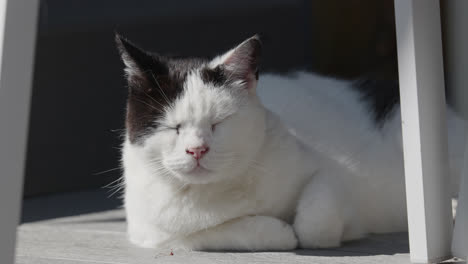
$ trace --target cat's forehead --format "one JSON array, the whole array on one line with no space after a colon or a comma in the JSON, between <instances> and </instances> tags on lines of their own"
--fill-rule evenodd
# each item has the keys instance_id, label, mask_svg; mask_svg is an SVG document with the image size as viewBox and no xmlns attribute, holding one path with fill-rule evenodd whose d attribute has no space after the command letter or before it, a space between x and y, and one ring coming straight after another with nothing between
<instances>
[{"instance_id":1,"label":"cat's forehead","mask_svg":"<svg viewBox=\"0 0 468 264\"><path fill-rule=\"evenodd\" d=\"M169 118L176 120L189 120L199 121L207 119L219 119L234 113L238 108L240 104L239 97L234 94L228 89L212 82L207 82L204 76L204 68L197 69L187 73L183 86L183 91L179 97L175 102L171 110L168 114Z\"/></svg>"}]
</instances>

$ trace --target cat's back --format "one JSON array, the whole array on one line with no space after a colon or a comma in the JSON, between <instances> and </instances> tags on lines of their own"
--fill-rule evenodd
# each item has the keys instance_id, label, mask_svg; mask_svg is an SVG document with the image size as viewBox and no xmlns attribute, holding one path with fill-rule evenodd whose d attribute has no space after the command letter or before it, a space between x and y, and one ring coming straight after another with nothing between
<instances>
[{"instance_id":1,"label":"cat's back","mask_svg":"<svg viewBox=\"0 0 468 264\"><path fill-rule=\"evenodd\" d=\"M335 79L304 72L299 72L287 77L269 74L262 76L259 82L258 91L260 99L265 106L279 116L295 135L307 144L330 151L343 154L349 153L351 155L364 145L373 144L382 139L382 131L393 128L387 124L395 123L396 113L392 107L387 108L386 116L379 120L375 118L375 113L361 90L356 87L356 82Z\"/></svg>"}]
</instances>

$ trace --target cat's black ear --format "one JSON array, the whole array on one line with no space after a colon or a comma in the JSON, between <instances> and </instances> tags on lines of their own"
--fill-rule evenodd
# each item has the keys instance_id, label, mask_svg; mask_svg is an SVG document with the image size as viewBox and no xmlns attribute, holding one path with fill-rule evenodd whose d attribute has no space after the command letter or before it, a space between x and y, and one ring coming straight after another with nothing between
<instances>
[{"instance_id":1,"label":"cat's black ear","mask_svg":"<svg viewBox=\"0 0 468 264\"><path fill-rule=\"evenodd\" d=\"M233 49L227 52L223 55L214 59L211 64L215 67L222 65L226 75L228 78L235 79L243 81L250 87L258 80L258 70L262 44L258 35L256 35L246 40Z\"/></svg>"},{"instance_id":2,"label":"cat's black ear","mask_svg":"<svg viewBox=\"0 0 468 264\"><path fill-rule=\"evenodd\" d=\"M125 70L129 85L131 89L148 88L144 86L155 85L157 76L166 75L168 74L168 69L167 65L163 59L157 55L145 51L141 49L122 36L116 33L115 38L116 44L122 59L126 67Z\"/></svg>"}]
</instances>

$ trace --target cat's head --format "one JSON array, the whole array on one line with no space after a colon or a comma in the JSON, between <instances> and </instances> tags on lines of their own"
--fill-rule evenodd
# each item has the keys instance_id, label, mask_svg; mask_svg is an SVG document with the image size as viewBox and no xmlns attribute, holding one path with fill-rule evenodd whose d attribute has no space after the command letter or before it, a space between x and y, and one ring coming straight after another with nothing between
<instances>
[{"instance_id":1,"label":"cat's head","mask_svg":"<svg viewBox=\"0 0 468 264\"><path fill-rule=\"evenodd\" d=\"M195 59L175 59L144 51L118 35L116 40L125 68L129 91L127 104L126 127L126 139L133 148L139 149L147 165L155 171L155 176L174 177L185 183L199 184L219 181L239 174L251 165L263 142L265 131L265 112L256 95L256 88L258 77L258 66L261 44L257 36L252 37L222 55L211 60Z\"/></svg>"}]
</instances>

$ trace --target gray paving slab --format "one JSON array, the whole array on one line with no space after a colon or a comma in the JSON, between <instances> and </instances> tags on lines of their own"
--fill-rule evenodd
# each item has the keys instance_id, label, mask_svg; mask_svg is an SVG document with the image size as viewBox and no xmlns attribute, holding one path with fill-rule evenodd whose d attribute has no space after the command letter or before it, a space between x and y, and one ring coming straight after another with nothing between
<instances>
[{"instance_id":1,"label":"gray paving slab","mask_svg":"<svg viewBox=\"0 0 468 264\"><path fill-rule=\"evenodd\" d=\"M28 215L22 219L37 219L23 222L18 228L18 238L16 254L16 263L23 264L61 263L68 264L98 263L121 264L149 263L153 264L162 263L189 263L202 264L218 263L222 264L247 263L322 263L330 264L341 263L409 263L408 244L407 233L380 235L374 235L366 239L345 244L340 248L325 250L300 250L285 252L200 252L174 251L172 256L170 252L139 248L132 245L127 241L125 231L125 217L122 209L117 209L112 202L110 207L92 205L100 210L77 210L75 215L68 209L67 213L52 213L54 208L60 212L61 204L67 205L74 204L73 200L78 199L80 204L90 202L97 203L99 200L89 201L89 197L95 199L102 196L95 193L83 192L79 194L71 194L72 198L66 195L42 198L43 203L36 201L26 201L29 205L34 204L33 214L41 213L37 206L47 206L47 216L33 215ZM22 214L28 214L27 208Z\"/></svg>"},{"instance_id":2,"label":"gray paving slab","mask_svg":"<svg viewBox=\"0 0 468 264\"><path fill-rule=\"evenodd\" d=\"M160 251L137 248L128 243L123 231L101 231L85 227L81 229L68 227L60 224L54 225L26 224L18 228L17 263L113 263L139 263L143 264L150 263L242 263L409 263L408 255L404 253L397 253L391 254L377 250L373 254L372 250L380 247L365 247L380 242L370 240L364 243L332 250L299 250L288 252L198 252L176 251L171 255L169 251Z\"/></svg>"}]
</instances>

